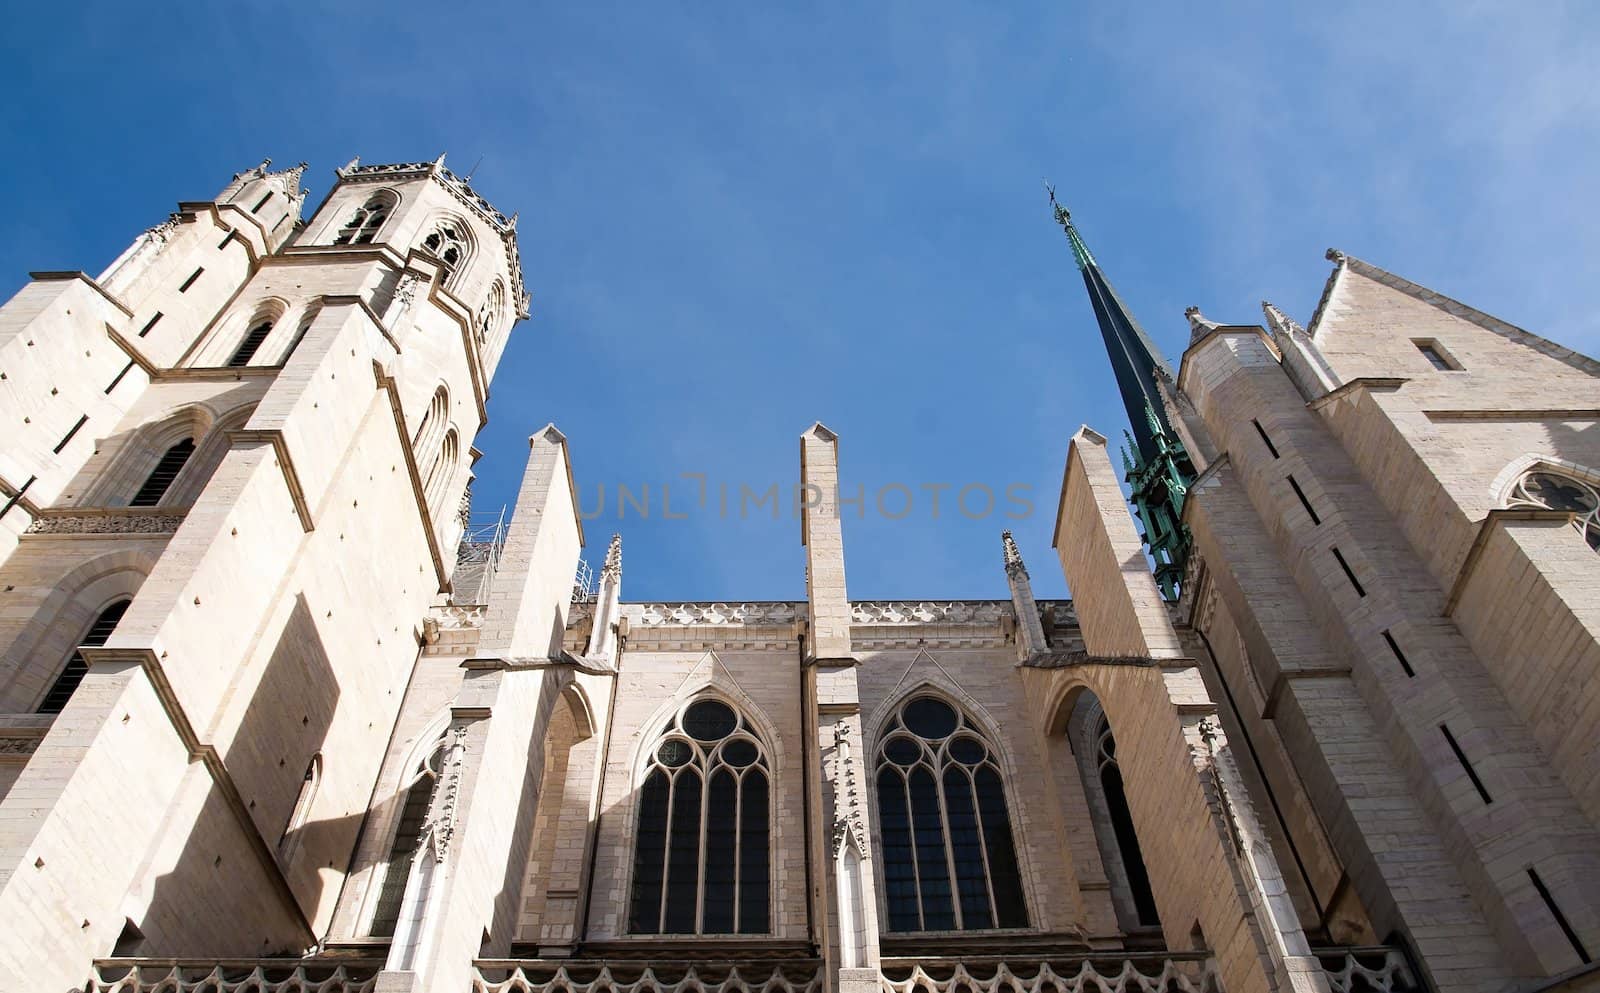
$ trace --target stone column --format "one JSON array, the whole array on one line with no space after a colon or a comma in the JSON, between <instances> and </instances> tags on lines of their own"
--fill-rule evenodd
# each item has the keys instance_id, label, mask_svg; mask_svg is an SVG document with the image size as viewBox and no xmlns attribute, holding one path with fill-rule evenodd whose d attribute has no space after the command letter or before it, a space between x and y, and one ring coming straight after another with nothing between
<instances>
[{"instance_id":1,"label":"stone column","mask_svg":"<svg viewBox=\"0 0 1600 993\"><path fill-rule=\"evenodd\" d=\"M552 711L573 673L561 660L561 643L582 536L564 436L551 424L530 438L531 452L489 601L478 656L464 663L467 673L452 711L451 748L408 887L390 957L376 989L383 992L470 989L473 961L484 944L492 951L507 951L516 925L520 869L525 866L536 792L543 772L543 747Z\"/></svg>"},{"instance_id":2,"label":"stone column","mask_svg":"<svg viewBox=\"0 0 1600 993\"><path fill-rule=\"evenodd\" d=\"M810 620L806 636L805 723L816 744L816 759L807 763L807 787L821 822L811 825L810 850L815 888L810 896L817 945L823 950L826 986L830 993L874 993L879 987L877 902L872 868L870 815L864 791L867 780L858 687L850 633L851 608L846 594L841 522L838 507L837 435L818 422L801 437L802 541L805 546Z\"/></svg>"}]
</instances>

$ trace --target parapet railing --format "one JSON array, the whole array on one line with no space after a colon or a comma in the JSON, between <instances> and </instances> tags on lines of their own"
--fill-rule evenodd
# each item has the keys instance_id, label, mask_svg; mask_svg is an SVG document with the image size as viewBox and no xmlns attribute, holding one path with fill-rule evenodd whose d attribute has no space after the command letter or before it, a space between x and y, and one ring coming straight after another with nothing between
<instances>
[{"instance_id":1,"label":"parapet railing","mask_svg":"<svg viewBox=\"0 0 1600 993\"><path fill-rule=\"evenodd\" d=\"M371 993L383 962L374 960L332 962L296 959L183 960L153 959L109 959L96 961L90 981L78 993Z\"/></svg>"},{"instance_id":2,"label":"parapet railing","mask_svg":"<svg viewBox=\"0 0 1600 993\"><path fill-rule=\"evenodd\" d=\"M1223 993L1213 958L1204 953L1184 954L1157 953L1151 954L1114 954L1010 960L1001 959L883 958L880 983L883 993Z\"/></svg>"},{"instance_id":3,"label":"parapet railing","mask_svg":"<svg viewBox=\"0 0 1600 993\"><path fill-rule=\"evenodd\" d=\"M1352 946L1314 949L1313 953L1322 965L1334 993L1412 993L1422 988L1405 953L1401 949L1391 946Z\"/></svg>"},{"instance_id":4,"label":"parapet railing","mask_svg":"<svg viewBox=\"0 0 1600 993\"><path fill-rule=\"evenodd\" d=\"M481 960L475 964L472 993L818 993L822 988L821 963L814 959L772 962L716 962L691 964L676 962L581 960L562 962L523 960Z\"/></svg>"}]
</instances>

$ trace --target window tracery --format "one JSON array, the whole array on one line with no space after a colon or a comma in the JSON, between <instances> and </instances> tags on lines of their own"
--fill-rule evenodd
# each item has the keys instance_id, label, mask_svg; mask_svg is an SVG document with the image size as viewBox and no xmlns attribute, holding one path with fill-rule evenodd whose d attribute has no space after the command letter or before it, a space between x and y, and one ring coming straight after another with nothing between
<instances>
[{"instance_id":1,"label":"window tracery","mask_svg":"<svg viewBox=\"0 0 1600 993\"><path fill-rule=\"evenodd\" d=\"M354 212L335 237L334 244L339 245L372 243L386 221L394 205L392 198L382 193L371 196L360 208Z\"/></svg>"},{"instance_id":2,"label":"window tracery","mask_svg":"<svg viewBox=\"0 0 1600 993\"><path fill-rule=\"evenodd\" d=\"M883 846L884 881L889 927L892 931L936 931L1028 927L1028 918L998 756L974 721L940 698L922 694L903 703L882 733L876 781Z\"/></svg>"},{"instance_id":3,"label":"window tracery","mask_svg":"<svg viewBox=\"0 0 1600 993\"><path fill-rule=\"evenodd\" d=\"M688 704L666 725L650 756L640 793L629 923L630 932L649 934L769 934L770 761L764 744L747 718L719 699L702 698Z\"/></svg>"},{"instance_id":4,"label":"window tracery","mask_svg":"<svg viewBox=\"0 0 1600 993\"><path fill-rule=\"evenodd\" d=\"M446 268L452 272L456 271L466 258L468 241L459 221L448 219L443 221L424 239L423 247L443 262Z\"/></svg>"},{"instance_id":5,"label":"window tracery","mask_svg":"<svg viewBox=\"0 0 1600 993\"><path fill-rule=\"evenodd\" d=\"M1517 480L1507 501L1507 507L1559 510L1575 513L1574 524L1591 548L1600 551L1600 492L1594 485L1555 471L1547 466L1540 466L1526 472Z\"/></svg>"},{"instance_id":6,"label":"window tracery","mask_svg":"<svg viewBox=\"0 0 1600 993\"><path fill-rule=\"evenodd\" d=\"M74 648L63 669L54 682L36 712L42 714L56 714L61 712L88 672L88 665L78 648ZM121 599L103 609L79 642L79 647L100 647L106 643L131 603L130 599Z\"/></svg>"},{"instance_id":7,"label":"window tracery","mask_svg":"<svg viewBox=\"0 0 1600 993\"><path fill-rule=\"evenodd\" d=\"M497 280L492 286L487 299L480 313L477 325L477 340L480 345L485 344L497 331L504 315L505 301L504 285Z\"/></svg>"}]
</instances>

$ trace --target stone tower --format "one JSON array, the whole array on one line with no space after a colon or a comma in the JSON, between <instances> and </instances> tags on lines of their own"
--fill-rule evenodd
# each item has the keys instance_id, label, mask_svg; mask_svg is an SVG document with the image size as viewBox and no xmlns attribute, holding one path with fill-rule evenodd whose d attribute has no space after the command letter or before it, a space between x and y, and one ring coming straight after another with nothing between
<instances>
[{"instance_id":1,"label":"stone tower","mask_svg":"<svg viewBox=\"0 0 1600 993\"><path fill-rule=\"evenodd\" d=\"M443 165L439 162L345 167L315 214L303 221L302 167L273 173L267 163L236 176L214 199L182 203L169 220L141 236L98 280L81 273L41 273L0 311L0 415L12 426L0 462L3 508L0 710L10 762L0 766L0 920L8 921L0 973L36 989L68 989L110 948L254 956L303 952L326 929L415 657L424 613L449 590L476 434L484 422L487 387L514 322L526 313L514 225Z\"/></svg>"}]
</instances>

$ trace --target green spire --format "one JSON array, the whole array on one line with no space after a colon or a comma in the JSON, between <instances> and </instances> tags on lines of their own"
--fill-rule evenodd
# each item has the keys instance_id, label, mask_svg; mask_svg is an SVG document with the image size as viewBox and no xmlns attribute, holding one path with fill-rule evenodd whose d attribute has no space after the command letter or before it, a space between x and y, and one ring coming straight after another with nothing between
<instances>
[{"instance_id":1,"label":"green spire","mask_svg":"<svg viewBox=\"0 0 1600 993\"><path fill-rule=\"evenodd\" d=\"M1047 183L1046 187L1056 222L1065 230L1078 268L1082 271L1097 264L1072 222L1070 212L1056 200L1054 187Z\"/></svg>"}]
</instances>

